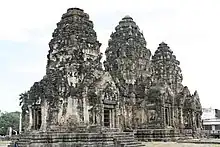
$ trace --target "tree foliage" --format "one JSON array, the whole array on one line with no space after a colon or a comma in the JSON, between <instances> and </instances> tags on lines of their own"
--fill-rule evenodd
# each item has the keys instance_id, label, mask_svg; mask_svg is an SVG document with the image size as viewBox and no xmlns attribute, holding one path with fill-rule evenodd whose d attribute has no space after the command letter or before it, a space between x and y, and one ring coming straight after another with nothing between
<instances>
[{"instance_id":1,"label":"tree foliage","mask_svg":"<svg viewBox=\"0 0 220 147\"><path fill-rule=\"evenodd\" d=\"M13 130L19 131L19 124L20 116L20 112L16 111L17 112L1 112L0 110L0 135L7 135L8 133L8 128L11 127L12 127Z\"/></svg>"}]
</instances>

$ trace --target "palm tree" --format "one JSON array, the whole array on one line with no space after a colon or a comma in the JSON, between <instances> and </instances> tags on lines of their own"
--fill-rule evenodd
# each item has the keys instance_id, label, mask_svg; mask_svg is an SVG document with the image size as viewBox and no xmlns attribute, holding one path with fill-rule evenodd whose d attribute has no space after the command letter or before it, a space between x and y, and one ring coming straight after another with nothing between
<instances>
[{"instance_id":1,"label":"palm tree","mask_svg":"<svg viewBox=\"0 0 220 147\"><path fill-rule=\"evenodd\" d=\"M27 110L28 106L29 92L30 91L22 93L19 95L20 99L19 97L20 102L19 107L20 105L22 110Z\"/></svg>"}]
</instances>

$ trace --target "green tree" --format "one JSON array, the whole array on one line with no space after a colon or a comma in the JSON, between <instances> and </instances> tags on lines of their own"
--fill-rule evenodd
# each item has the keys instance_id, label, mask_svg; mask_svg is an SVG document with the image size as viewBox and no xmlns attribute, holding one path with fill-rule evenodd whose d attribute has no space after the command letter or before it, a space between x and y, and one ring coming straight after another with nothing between
<instances>
[{"instance_id":1,"label":"green tree","mask_svg":"<svg viewBox=\"0 0 220 147\"><path fill-rule=\"evenodd\" d=\"M12 127L13 130L19 131L19 124L20 116L20 112L16 111L17 112L0 112L0 135L6 135L9 127Z\"/></svg>"}]
</instances>

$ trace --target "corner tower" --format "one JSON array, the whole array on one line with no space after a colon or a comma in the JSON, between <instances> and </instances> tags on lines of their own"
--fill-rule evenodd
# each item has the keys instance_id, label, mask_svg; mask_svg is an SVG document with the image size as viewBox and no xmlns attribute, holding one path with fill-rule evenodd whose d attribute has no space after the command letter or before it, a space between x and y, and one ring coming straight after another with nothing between
<instances>
[{"instance_id":1,"label":"corner tower","mask_svg":"<svg viewBox=\"0 0 220 147\"><path fill-rule=\"evenodd\" d=\"M88 115L88 111L87 107L90 105L87 99L88 91L91 87L96 79L100 78L102 74L102 69L100 48L101 44L97 39L96 33L93 28L93 22L89 19L89 15L81 9L77 8L69 8L66 13L62 15L61 21L57 23L57 27L54 31L51 40L49 44L50 49L47 57L48 59L46 72L46 76L49 82L50 88L46 88L52 91L48 94L50 105L54 108L49 110L49 117L52 121L50 126L55 126L58 124L66 125L69 119L75 119L73 123L80 123L78 124L88 123L89 120Z\"/></svg>"},{"instance_id":2,"label":"corner tower","mask_svg":"<svg viewBox=\"0 0 220 147\"><path fill-rule=\"evenodd\" d=\"M57 23L57 27L54 31L52 35L52 37L53 37L49 43L50 50L49 50L47 67L47 71L50 69L54 69L63 66L73 65L75 62L75 65L80 64L81 64L85 61L93 61L97 59L100 59L101 56L100 49L101 44L97 39L96 33L93 28L93 22L89 19L89 15L82 10L83 9L75 8L69 8L66 13L62 15L61 21Z\"/></svg>"},{"instance_id":3,"label":"corner tower","mask_svg":"<svg viewBox=\"0 0 220 147\"><path fill-rule=\"evenodd\" d=\"M177 93L181 91L183 87L182 84L183 77L181 72L181 68L179 67L180 63L176 58L176 57L173 53L173 52L170 48L166 43L162 42L163 43L160 43L158 48L152 58L152 70L153 80L155 84L165 84L169 85L171 89L172 89Z\"/></svg>"}]
</instances>

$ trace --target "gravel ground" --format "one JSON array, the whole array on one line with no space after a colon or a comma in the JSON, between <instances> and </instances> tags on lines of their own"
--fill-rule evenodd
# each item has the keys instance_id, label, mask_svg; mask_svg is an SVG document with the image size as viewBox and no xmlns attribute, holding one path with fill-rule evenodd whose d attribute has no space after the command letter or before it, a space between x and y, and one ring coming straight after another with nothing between
<instances>
[{"instance_id":1,"label":"gravel ground","mask_svg":"<svg viewBox=\"0 0 220 147\"><path fill-rule=\"evenodd\" d=\"M167 142L148 142L143 144L147 145L145 146L148 147L220 147L220 144L199 144L187 143L183 143Z\"/></svg>"},{"instance_id":2,"label":"gravel ground","mask_svg":"<svg viewBox=\"0 0 220 147\"><path fill-rule=\"evenodd\" d=\"M220 144L199 144L187 143L183 143L167 142L149 142L145 143L142 143L146 145L146 147L220 147ZM7 147L7 144L10 142L1 142L0 140L0 147Z\"/></svg>"}]
</instances>

